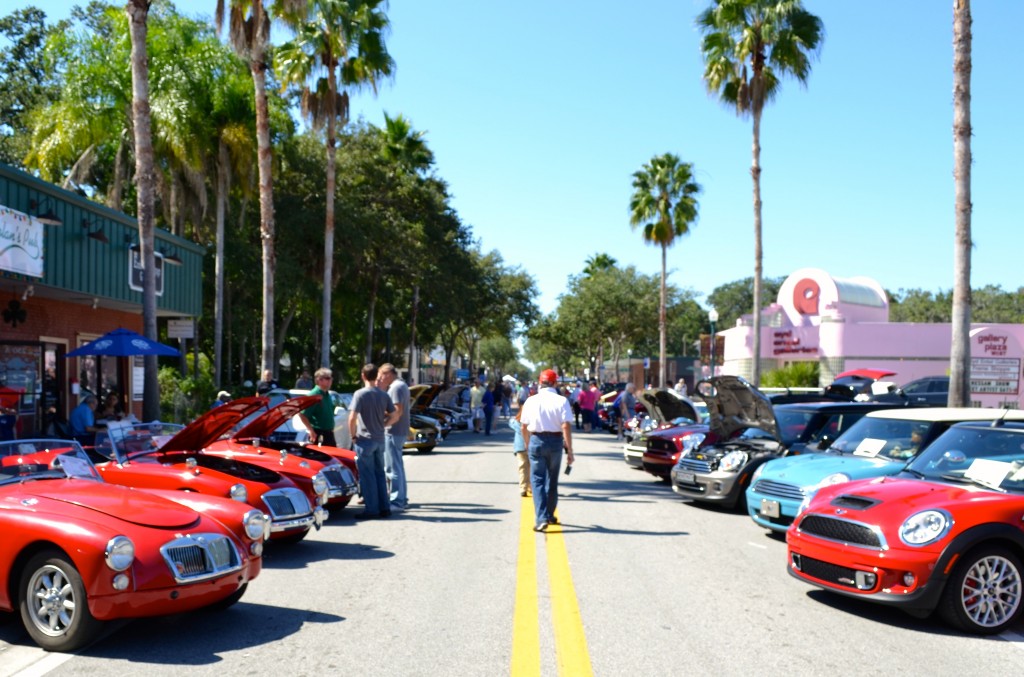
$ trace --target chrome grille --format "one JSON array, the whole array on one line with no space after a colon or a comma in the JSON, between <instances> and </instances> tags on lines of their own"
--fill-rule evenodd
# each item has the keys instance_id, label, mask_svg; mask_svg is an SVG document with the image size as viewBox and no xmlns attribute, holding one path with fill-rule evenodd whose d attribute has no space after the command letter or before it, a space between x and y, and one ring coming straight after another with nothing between
<instances>
[{"instance_id":1,"label":"chrome grille","mask_svg":"<svg viewBox=\"0 0 1024 677\"><path fill-rule=\"evenodd\" d=\"M710 473L712 469L711 464L707 461L702 461L683 457L679 459L677 466L681 469L697 473Z\"/></svg>"},{"instance_id":2,"label":"chrome grille","mask_svg":"<svg viewBox=\"0 0 1024 677\"><path fill-rule=\"evenodd\" d=\"M357 488L355 477L347 467L340 465L326 467L321 471L323 475L328 483L332 495L338 492L349 493L354 493Z\"/></svg>"},{"instance_id":3,"label":"chrome grille","mask_svg":"<svg viewBox=\"0 0 1024 677\"><path fill-rule=\"evenodd\" d=\"M267 491L262 498L273 520L288 519L310 513L312 509L308 499L302 491L296 488L285 488Z\"/></svg>"},{"instance_id":4,"label":"chrome grille","mask_svg":"<svg viewBox=\"0 0 1024 677\"><path fill-rule=\"evenodd\" d=\"M875 549L882 549L886 547L883 539L877 529L863 524L821 515L812 514L804 517L799 526L800 532L844 544L860 546Z\"/></svg>"},{"instance_id":5,"label":"chrome grille","mask_svg":"<svg viewBox=\"0 0 1024 677\"><path fill-rule=\"evenodd\" d=\"M769 480L759 480L754 485L754 491L761 494L795 500L801 502L806 495L803 489L797 485Z\"/></svg>"},{"instance_id":6,"label":"chrome grille","mask_svg":"<svg viewBox=\"0 0 1024 677\"><path fill-rule=\"evenodd\" d=\"M218 576L241 568L241 558L235 546L227 536L211 533L183 535L161 547L161 552L176 581L181 583L198 581Z\"/></svg>"}]
</instances>

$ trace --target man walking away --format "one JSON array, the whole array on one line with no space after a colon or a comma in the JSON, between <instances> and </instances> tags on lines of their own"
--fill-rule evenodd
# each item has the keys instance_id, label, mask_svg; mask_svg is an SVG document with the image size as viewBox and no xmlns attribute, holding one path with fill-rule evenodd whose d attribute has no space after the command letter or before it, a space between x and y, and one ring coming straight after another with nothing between
<instances>
[{"instance_id":1,"label":"man walking away","mask_svg":"<svg viewBox=\"0 0 1024 677\"><path fill-rule=\"evenodd\" d=\"M387 394L375 387L378 374L378 367L370 362L362 368L361 375L364 386L353 395L349 420L349 428L356 454L356 462L360 477L360 486L365 506L364 511L355 519L372 519L390 516L391 512L383 459L385 440L385 429L397 422L399 415Z\"/></svg>"},{"instance_id":2,"label":"man walking away","mask_svg":"<svg viewBox=\"0 0 1024 677\"><path fill-rule=\"evenodd\" d=\"M567 461L570 466L574 460L571 435L572 413L568 400L559 394L554 387L557 383L557 373L549 369L541 373L537 395L527 399L521 410L522 433L527 446L535 512L535 531L541 532L546 530L548 525L557 523L555 512L557 505L558 476L563 447L567 454Z\"/></svg>"},{"instance_id":3,"label":"man walking away","mask_svg":"<svg viewBox=\"0 0 1024 677\"><path fill-rule=\"evenodd\" d=\"M377 382L377 386L386 392L399 415L398 420L385 430L385 443L384 464L385 472L390 488L390 508L394 511L402 511L408 508L407 485L402 452L410 427L410 393L408 385L400 378L394 366L388 362L380 366Z\"/></svg>"}]
</instances>

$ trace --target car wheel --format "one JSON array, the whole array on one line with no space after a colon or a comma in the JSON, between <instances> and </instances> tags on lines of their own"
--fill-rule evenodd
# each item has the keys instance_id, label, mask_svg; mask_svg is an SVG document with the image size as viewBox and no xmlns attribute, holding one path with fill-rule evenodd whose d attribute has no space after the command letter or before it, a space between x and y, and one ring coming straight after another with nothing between
<instances>
[{"instance_id":1,"label":"car wheel","mask_svg":"<svg viewBox=\"0 0 1024 677\"><path fill-rule=\"evenodd\" d=\"M429 453L433 451L435 447L435 445L427 445L429 446L421 447L418 451L421 453Z\"/></svg>"},{"instance_id":2,"label":"car wheel","mask_svg":"<svg viewBox=\"0 0 1024 677\"><path fill-rule=\"evenodd\" d=\"M940 604L940 614L946 622L962 630L978 634L997 634L1013 623L1020 614L1024 582L1020 560L1004 547L992 546L980 548L961 558L946 584Z\"/></svg>"},{"instance_id":3,"label":"car wheel","mask_svg":"<svg viewBox=\"0 0 1024 677\"><path fill-rule=\"evenodd\" d=\"M54 550L47 550L33 556L21 573L19 589L20 593L19 605L23 624L34 641L45 650L64 652L76 650L92 642L99 634L102 624L90 612L84 584L77 570L64 554Z\"/></svg>"}]
</instances>

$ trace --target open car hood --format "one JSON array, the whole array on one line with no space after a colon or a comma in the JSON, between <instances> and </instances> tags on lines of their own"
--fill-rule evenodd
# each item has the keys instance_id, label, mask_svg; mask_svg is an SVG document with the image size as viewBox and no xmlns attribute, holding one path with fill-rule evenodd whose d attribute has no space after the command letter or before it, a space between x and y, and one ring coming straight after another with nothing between
<instances>
[{"instance_id":1,"label":"open car hood","mask_svg":"<svg viewBox=\"0 0 1024 677\"><path fill-rule=\"evenodd\" d=\"M247 397L233 400L208 411L177 433L160 448L161 451L193 451L202 449L218 439L241 420L267 405L267 399L262 397Z\"/></svg>"},{"instance_id":2,"label":"open car hood","mask_svg":"<svg viewBox=\"0 0 1024 677\"><path fill-rule=\"evenodd\" d=\"M700 417L691 401L676 394L672 391L667 389L649 389L637 393L637 397L653 418L663 422L668 422L680 417L689 419L695 422L700 422Z\"/></svg>"},{"instance_id":3,"label":"open car hood","mask_svg":"<svg viewBox=\"0 0 1024 677\"><path fill-rule=\"evenodd\" d=\"M452 386L437 394L435 405L443 407L451 407L456 406L457 399L461 392L467 389L469 387L461 384Z\"/></svg>"},{"instance_id":4,"label":"open car hood","mask_svg":"<svg viewBox=\"0 0 1024 677\"><path fill-rule=\"evenodd\" d=\"M710 431L722 439L730 439L737 433L748 428L756 428L764 431L780 441L779 426L770 401L761 391L741 377L735 376L719 376L703 380L698 383L696 389L708 406Z\"/></svg>"},{"instance_id":5,"label":"open car hood","mask_svg":"<svg viewBox=\"0 0 1024 677\"><path fill-rule=\"evenodd\" d=\"M283 424L302 411L320 401L322 395L307 395L285 400L265 413L255 418L235 433L233 437L247 439L268 437Z\"/></svg>"},{"instance_id":6,"label":"open car hood","mask_svg":"<svg viewBox=\"0 0 1024 677\"><path fill-rule=\"evenodd\" d=\"M442 390L441 384L422 384L410 387L411 407L418 407L423 408L428 407Z\"/></svg>"}]
</instances>

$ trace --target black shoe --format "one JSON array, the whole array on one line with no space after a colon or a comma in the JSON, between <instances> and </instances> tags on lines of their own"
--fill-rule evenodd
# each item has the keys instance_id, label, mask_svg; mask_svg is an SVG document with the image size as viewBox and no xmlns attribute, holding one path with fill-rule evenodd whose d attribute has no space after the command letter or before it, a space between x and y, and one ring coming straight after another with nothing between
<instances>
[{"instance_id":1,"label":"black shoe","mask_svg":"<svg viewBox=\"0 0 1024 677\"><path fill-rule=\"evenodd\" d=\"M381 519L382 518L389 518L392 514L390 510L389 511L385 511L380 514Z\"/></svg>"},{"instance_id":2,"label":"black shoe","mask_svg":"<svg viewBox=\"0 0 1024 677\"><path fill-rule=\"evenodd\" d=\"M547 518L547 524L551 525L552 524L558 524L559 522L558 518L556 516L552 516L552 517Z\"/></svg>"}]
</instances>

